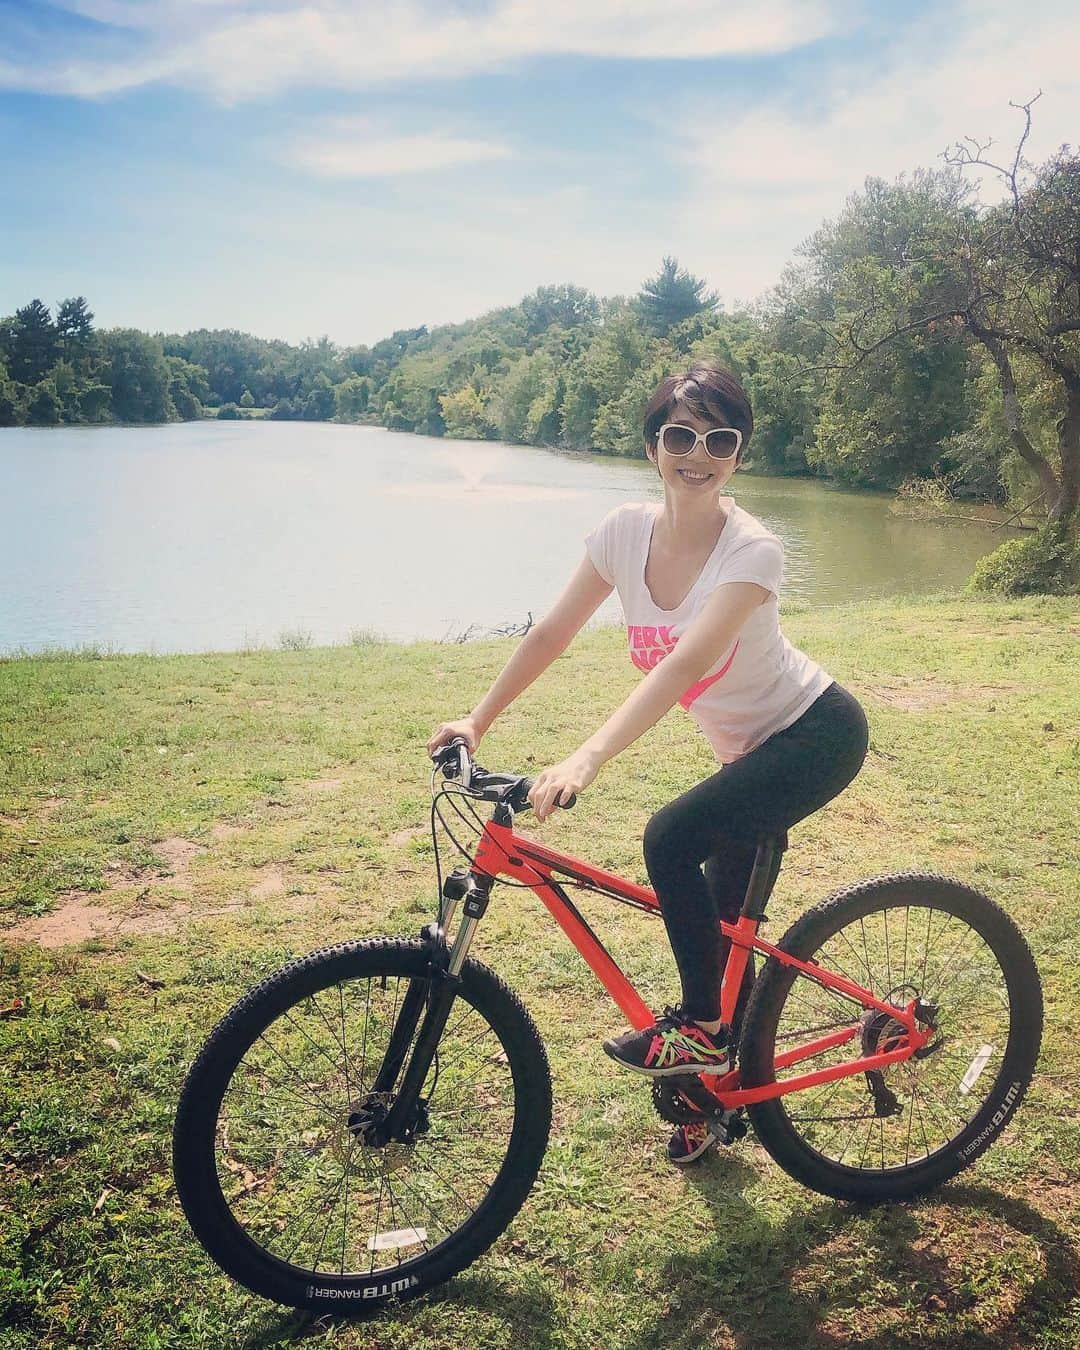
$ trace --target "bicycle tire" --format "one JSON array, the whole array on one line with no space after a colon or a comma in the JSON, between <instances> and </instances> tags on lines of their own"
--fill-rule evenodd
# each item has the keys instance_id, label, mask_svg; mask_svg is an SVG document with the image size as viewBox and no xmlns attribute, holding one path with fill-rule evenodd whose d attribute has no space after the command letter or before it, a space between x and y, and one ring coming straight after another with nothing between
<instances>
[{"instance_id":1,"label":"bicycle tire","mask_svg":"<svg viewBox=\"0 0 1080 1350\"><path fill-rule=\"evenodd\" d=\"M173 1134L173 1169L178 1195L193 1232L208 1254L227 1274L255 1293L289 1307L364 1315L395 1299L414 1298L451 1277L481 1256L511 1223L532 1187L546 1149L551 1119L551 1080L546 1054L535 1024L515 994L491 969L471 959L464 964L454 1010L463 1000L487 1025L502 1048L491 1060L507 1066L513 1089L513 1124L506 1152L494 1181L473 1212L448 1238L386 1271L370 1271L316 1272L282 1258L254 1239L237 1220L224 1195L218 1165L221 1104L246 1054L285 1013L296 1012L308 997L350 980L367 980L370 1001L371 981L411 980L428 974L428 950L420 943L392 938L348 942L315 951L277 971L249 992L221 1019L190 1069L179 1100ZM348 1222L348 1186L346 1182L343 1224Z\"/></svg>"},{"instance_id":2,"label":"bicycle tire","mask_svg":"<svg viewBox=\"0 0 1080 1350\"><path fill-rule=\"evenodd\" d=\"M1041 1039L1043 1008L1039 975L1027 942L1010 916L985 894L954 880L933 874L907 873L866 880L833 894L798 918L778 944L783 951L807 962L826 942L849 926L880 913L888 934L888 910L910 907L928 910L928 930L934 912L954 917L972 929L997 961L1009 1004L1008 1041L981 1107L956 1134L916 1161L890 1168L884 1167L884 1124L882 1131L882 1168L872 1169L825 1157L793 1124L787 1104L799 1101L800 1091L748 1106L748 1114L759 1142L788 1174L814 1190L837 1199L873 1203L909 1199L935 1188L974 1162L1000 1135L1025 1095L1035 1068ZM776 1082L776 1039L785 1001L801 977L774 957L768 960L755 986L747 1012L741 1052L742 1084L749 1088ZM918 1089L911 1088L909 1114L913 1114ZM967 1092L966 1075L956 1084L960 1092Z\"/></svg>"}]
</instances>

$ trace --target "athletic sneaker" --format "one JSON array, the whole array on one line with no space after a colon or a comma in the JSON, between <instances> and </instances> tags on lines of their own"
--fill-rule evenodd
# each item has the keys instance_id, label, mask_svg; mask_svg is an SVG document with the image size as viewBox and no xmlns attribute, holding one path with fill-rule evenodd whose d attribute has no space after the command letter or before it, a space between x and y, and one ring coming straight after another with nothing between
<instances>
[{"instance_id":1,"label":"athletic sneaker","mask_svg":"<svg viewBox=\"0 0 1080 1350\"><path fill-rule=\"evenodd\" d=\"M679 1127L672 1136L669 1142L667 1151L669 1160L678 1165L687 1165L700 1159L717 1144L717 1139L704 1122L694 1122Z\"/></svg>"},{"instance_id":2,"label":"athletic sneaker","mask_svg":"<svg viewBox=\"0 0 1080 1350\"><path fill-rule=\"evenodd\" d=\"M618 1037L603 1042L603 1050L623 1067L653 1077L690 1074L725 1074L731 1068L727 1045L727 1030L725 1026L714 1036L683 1015L679 1009L666 1008L664 1014L655 1025L640 1031L629 1031Z\"/></svg>"}]
</instances>

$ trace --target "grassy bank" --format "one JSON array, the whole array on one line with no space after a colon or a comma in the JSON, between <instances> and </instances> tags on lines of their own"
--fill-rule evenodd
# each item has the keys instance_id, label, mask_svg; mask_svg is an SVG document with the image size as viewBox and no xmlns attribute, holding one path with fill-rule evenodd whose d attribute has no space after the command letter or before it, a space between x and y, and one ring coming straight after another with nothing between
<instances>
[{"instance_id":1,"label":"grassy bank","mask_svg":"<svg viewBox=\"0 0 1080 1350\"><path fill-rule=\"evenodd\" d=\"M800 1189L749 1139L684 1177L662 1160L665 1133L640 1083L613 1071L598 1042L620 1019L534 897L498 890L474 950L520 990L544 1033L556 1072L553 1141L536 1189L506 1238L442 1294L365 1324L314 1323L256 1300L222 1278L192 1241L171 1192L167 1138L181 1078L210 1025L253 979L309 948L349 936L417 932L434 902L424 741L437 719L466 710L513 643L387 645L201 656L19 659L0 663L0 1007L28 996L28 1012L0 1019L0 1346L272 1346L303 1337L338 1347L622 1346L1074 1346L1080 1342L1080 1098L1074 1029L1079 1012L1080 613L1074 600L977 603L940 599L787 612L785 630L864 700L873 736L863 774L835 803L795 829L770 914L774 940L805 905L861 875L918 867L954 874L999 898L1026 930L1042 972L1048 1009L1044 1053L1030 1098L1002 1140L959 1181L919 1204L859 1212ZM538 828L545 838L642 881L641 829L653 809L712 768L706 745L678 709L603 772L577 808ZM480 758L491 767L526 773L564 755L635 681L616 630L584 636L490 733ZM588 901L582 909L657 1004L677 992L662 928L642 915Z\"/></svg>"}]
</instances>

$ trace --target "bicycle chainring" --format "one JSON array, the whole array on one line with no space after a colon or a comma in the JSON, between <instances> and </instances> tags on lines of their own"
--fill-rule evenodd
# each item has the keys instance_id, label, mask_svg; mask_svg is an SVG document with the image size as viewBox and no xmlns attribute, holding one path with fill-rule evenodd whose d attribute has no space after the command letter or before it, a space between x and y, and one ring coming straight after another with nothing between
<instances>
[{"instance_id":1,"label":"bicycle chainring","mask_svg":"<svg viewBox=\"0 0 1080 1350\"><path fill-rule=\"evenodd\" d=\"M683 1125L702 1121L706 1119L705 1114L677 1090L671 1078L655 1078L650 1086L653 1106L660 1118L673 1125Z\"/></svg>"}]
</instances>

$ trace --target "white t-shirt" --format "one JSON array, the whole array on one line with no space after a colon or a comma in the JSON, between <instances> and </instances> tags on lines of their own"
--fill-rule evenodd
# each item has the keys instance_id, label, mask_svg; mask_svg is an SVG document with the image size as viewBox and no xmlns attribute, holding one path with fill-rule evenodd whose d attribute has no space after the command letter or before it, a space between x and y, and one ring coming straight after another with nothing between
<instances>
[{"instance_id":1,"label":"white t-shirt","mask_svg":"<svg viewBox=\"0 0 1080 1350\"><path fill-rule=\"evenodd\" d=\"M727 518L715 547L688 594L674 610L664 610L654 603L644 578L654 523L663 509L660 503L627 503L613 509L585 538L588 555L599 574L617 589L625 615L631 659L642 670L649 671L671 651L717 585L738 581L754 582L772 592L768 600L754 610L731 647L705 675L679 699L697 723L723 764L743 756L775 733L791 725L833 681L825 671L784 637L779 627L778 600L783 574L783 547L780 540L731 498L727 498Z\"/></svg>"}]
</instances>

